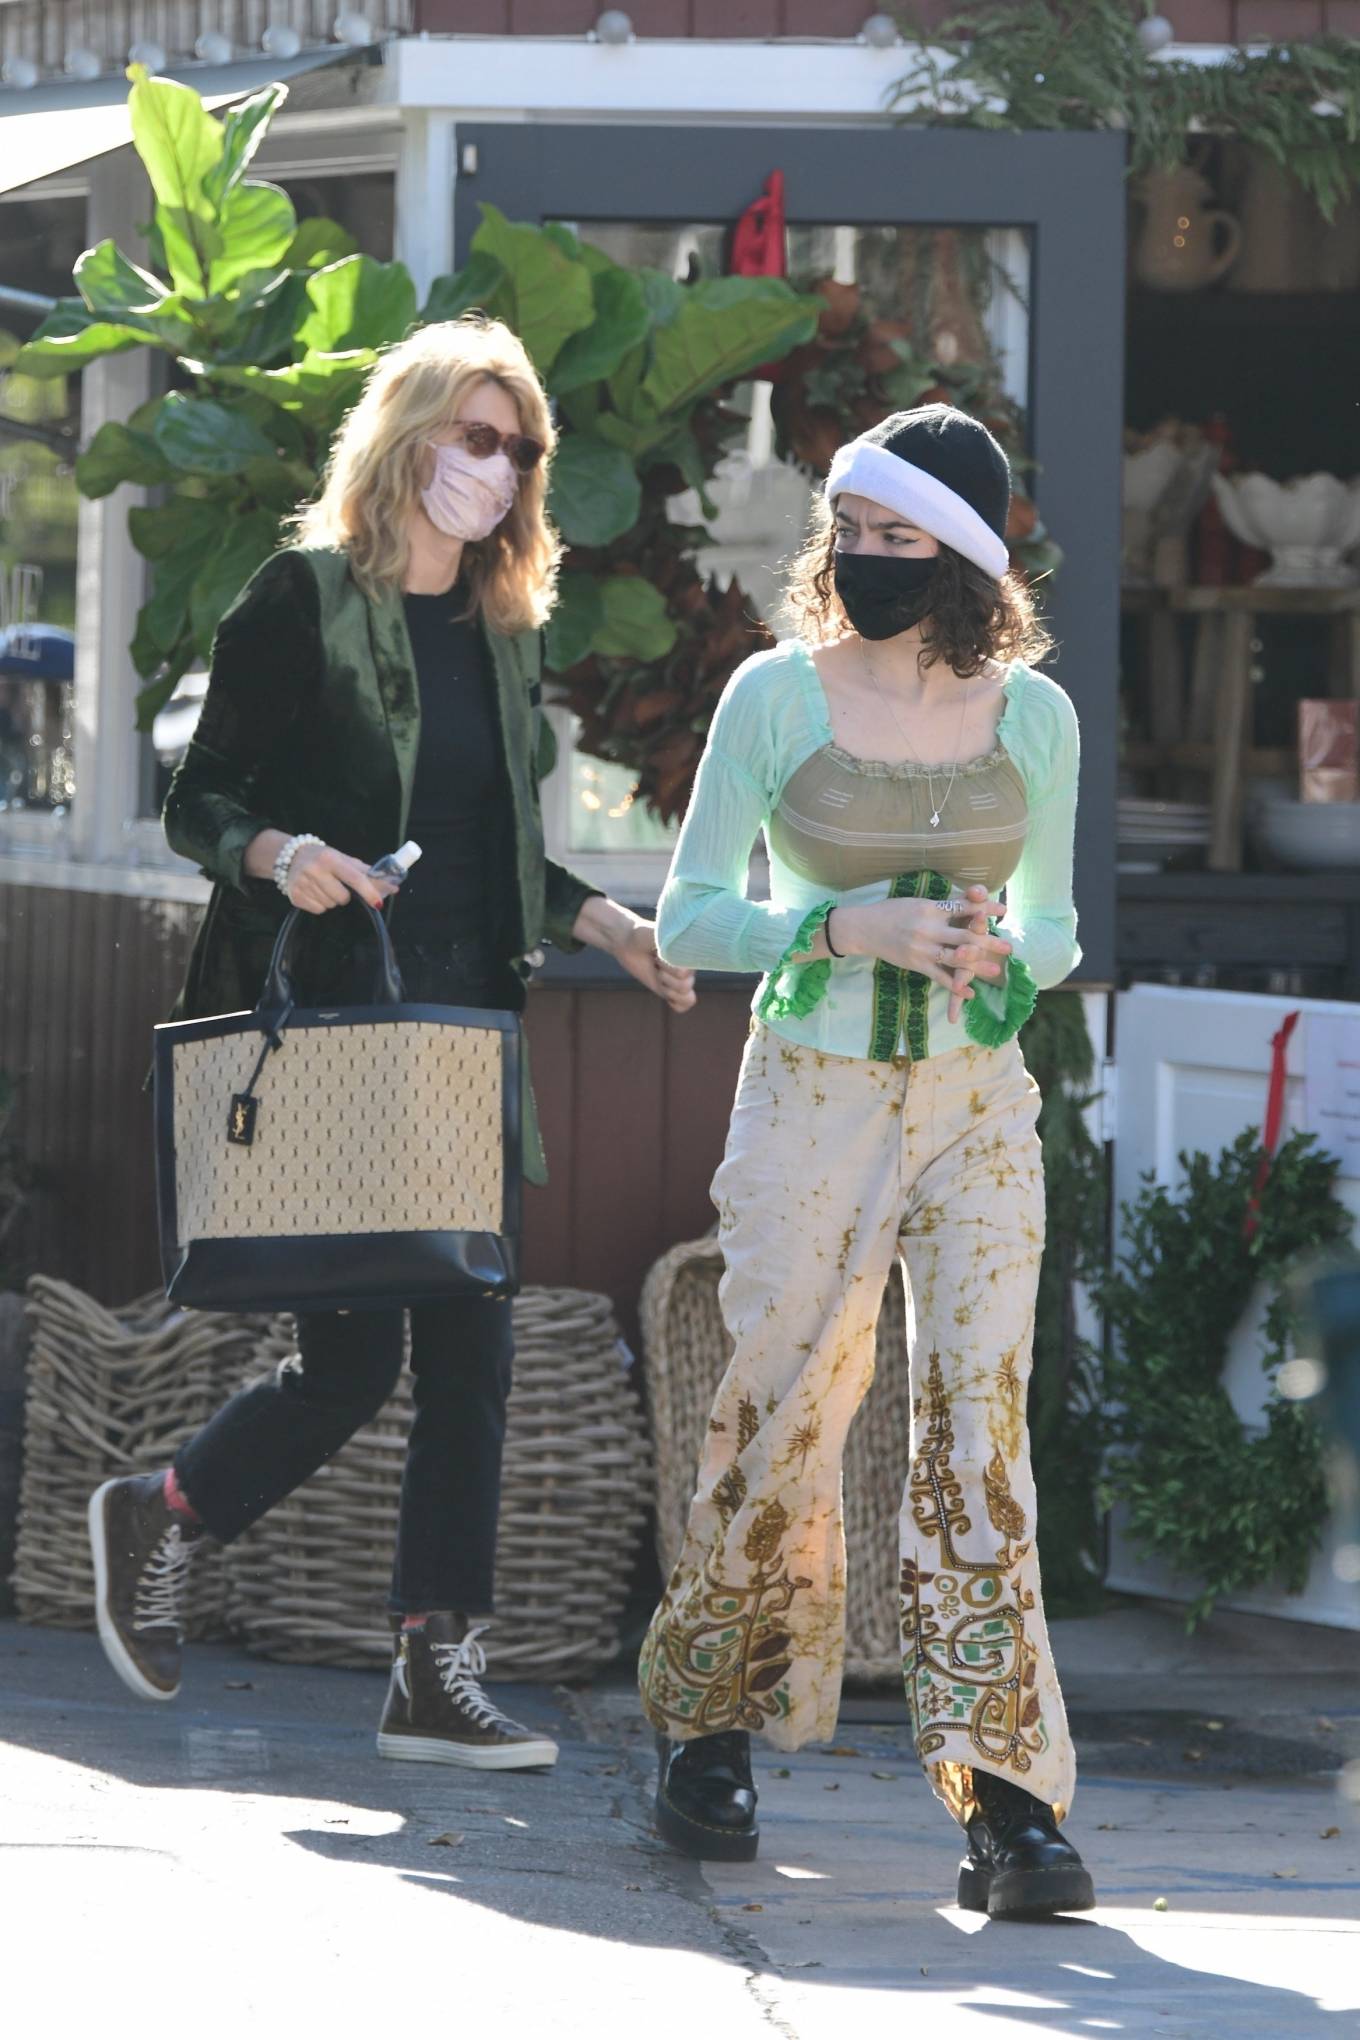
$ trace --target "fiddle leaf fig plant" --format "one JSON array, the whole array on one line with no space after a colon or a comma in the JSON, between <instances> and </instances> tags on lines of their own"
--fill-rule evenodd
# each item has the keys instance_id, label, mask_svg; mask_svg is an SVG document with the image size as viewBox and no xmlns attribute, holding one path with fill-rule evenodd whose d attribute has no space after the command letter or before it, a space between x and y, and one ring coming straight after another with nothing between
<instances>
[{"instance_id":1,"label":"fiddle leaf fig plant","mask_svg":"<svg viewBox=\"0 0 1360 2040\"><path fill-rule=\"evenodd\" d=\"M156 492L157 501L130 511L131 538L148 563L150 585L130 650L143 682L138 721L147 728L190 667L207 658L220 616L279 541L284 518L316 488L335 431L382 349L421 325L478 309L505 320L522 339L556 406L562 434L549 508L568 547L559 602L547 635L548 659L586 708L624 692L654 697L632 722L671 757L651 775L642 750L607 751L640 765L645 793L673 806L687 788L710 706L732 666L763 638L740 598L726 597L721 631L692 557L708 534L667 518L668 498L707 483L737 421L722 414L717 393L761 362L776 359L812 336L819 305L778 280L722 278L682 285L660 271L623 268L561 226L516 224L488 205L464 269L434 282L423 308L404 266L370 259L331 221L299 222L284 190L246 174L287 88L273 84L217 119L188 87L132 67L132 134L156 199L143 262L107 241L81 255L73 273L77 295L61 300L13 365L30 378L59 377L131 347L154 347L170 359L170 388L125 419L104 424L78 458L76 483L87 497L104 497L126 482ZM675 679L682 667L703 679L698 693Z\"/></svg>"}]
</instances>

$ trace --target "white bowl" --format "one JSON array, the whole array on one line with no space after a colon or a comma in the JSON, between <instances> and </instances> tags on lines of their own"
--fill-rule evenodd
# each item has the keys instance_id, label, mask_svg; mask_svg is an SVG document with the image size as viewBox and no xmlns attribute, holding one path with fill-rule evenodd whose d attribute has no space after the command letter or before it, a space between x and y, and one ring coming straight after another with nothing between
<instances>
[{"instance_id":1,"label":"white bowl","mask_svg":"<svg viewBox=\"0 0 1360 2040\"><path fill-rule=\"evenodd\" d=\"M1257 806L1250 816L1249 826L1256 844L1280 863L1299 870L1360 869L1360 802L1314 802L1274 799Z\"/></svg>"},{"instance_id":2,"label":"white bowl","mask_svg":"<svg viewBox=\"0 0 1360 2040\"><path fill-rule=\"evenodd\" d=\"M1122 497L1125 510L1150 511L1156 506L1171 483L1181 463L1181 450L1172 441L1162 441L1137 452L1124 454Z\"/></svg>"},{"instance_id":3,"label":"white bowl","mask_svg":"<svg viewBox=\"0 0 1360 2040\"><path fill-rule=\"evenodd\" d=\"M1258 585L1291 586L1351 586L1360 576L1341 556L1360 543L1360 477L1348 483L1333 475L1320 472L1281 483L1261 473L1212 477L1212 486L1226 522L1241 542L1272 552L1272 565L1258 577Z\"/></svg>"}]
</instances>

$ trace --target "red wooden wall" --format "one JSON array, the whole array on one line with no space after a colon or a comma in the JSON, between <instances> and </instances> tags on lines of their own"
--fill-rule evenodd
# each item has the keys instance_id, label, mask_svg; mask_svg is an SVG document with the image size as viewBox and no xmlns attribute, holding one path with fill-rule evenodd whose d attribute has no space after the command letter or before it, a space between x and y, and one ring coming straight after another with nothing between
<instances>
[{"instance_id":1,"label":"red wooden wall","mask_svg":"<svg viewBox=\"0 0 1360 2040\"><path fill-rule=\"evenodd\" d=\"M42 1173L25 1242L38 1269L76 1283L107 1303L119 1303L158 1284L149 1101L142 1091L152 1025L166 1014L178 985L197 912L182 905L0 884L0 1069L22 1083L17 1131L25 1153ZM695 1012L679 1019L630 982L536 985L527 1024L552 1180L526 1198L526 1280L579 1285L611 1296L630 1340L636 1336L636 1301L646 1269L670 1244L705 1233L714 1218L706 1192L721 1149L748 1019L749 991L724 987L707 991Z\"/></svg>"},{"instance_id":2,"label":"red wooden wall","mask_svg":"<svg viewBox=\"0 0 1360 2040\"><path fill-rule=\"evenodd\" d=\"M878 10L875 0L623 0L638 36L758 37L773 36L847 37L857 34L867 16ZM1325 32L1360 37L1360 0L1164 0L1163 9L1181 41L1223 43L1237 41L1299 40ZM433 33L579 35L591 29L606 0L415 0L414 27ZM959 10L957 0L906 0L901 18L928 26Z\"/></svg>"}]
</instances>

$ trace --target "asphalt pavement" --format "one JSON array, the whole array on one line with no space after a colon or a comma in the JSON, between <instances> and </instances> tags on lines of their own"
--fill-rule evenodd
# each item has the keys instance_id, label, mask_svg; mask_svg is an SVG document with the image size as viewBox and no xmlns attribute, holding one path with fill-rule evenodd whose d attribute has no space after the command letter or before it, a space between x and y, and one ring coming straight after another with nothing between
<instances>
[{"instance_id":1,"label":"asphalt pavement","mask_svg":"<svg viewBox=\"0 0 1360 2040\"><path fill-rule=\"evenodd\" d=\"M990 1923L951 1904L959 1837L916 1770L896 1692L848 1695L836 1742L787 1757L756 1748L764 1839L754 1866L697 1866L668 1853L651 1832L652 1748L623 1675L584 1688L496 1687L502 1706L559 1737L563 1757L554 1773L484 1774L378 1760L372 1744L384 1686L378 1673L284 1667L218 1644L191 1648L178 1703L140 1703L112 1677L92 1636L0 1623L0 1998L6 2030L73 2039L205 2040L415 2030L555 2040L902 2040L1062 2034L1292 2040L1360 2032L1360 1635L1225 1615L1188 1640L1178 1611L1127 1602L1053 1630L1082 1762L1071 1831L1096 1875L1099 1911L1042 1926Z\"/></svg>"}]
</instances>

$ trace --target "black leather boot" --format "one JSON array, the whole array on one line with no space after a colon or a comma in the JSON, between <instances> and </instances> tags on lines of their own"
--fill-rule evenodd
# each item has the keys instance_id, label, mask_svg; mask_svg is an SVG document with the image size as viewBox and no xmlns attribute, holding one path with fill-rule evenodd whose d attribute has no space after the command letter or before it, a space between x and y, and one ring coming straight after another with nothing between
<instances>
[{"instance_id":1,"label":"black leather boot","mask_svg":"<svg viewBox=\"0 0 1360 2040\"><path fill-rule=\"evenodd\" d=\"M733 1729L678 1744L657 1736L660 1776L655 1805L656 1827L664 1840L679 1851L703 1860L750 1861L758 1854L759 1831L756 1819L757 1796L752 1779L749 1734Z\"/></svg>"},{"instance_id":2,"label":"black leather boot","mask_svg":"<svg viewBox=\"0 0 1360 2040\"><path fill-rule=\"evenodd\" d=\"M1092 1880L1075 1848L1062 1835L1049 1806L1018 1786L992 1774L975 1769L972 1783L978 1807L966 1825L968 1855L960 1865L957 1898L958 1906L997 1918L1042 1916L1091 1909L1096 1902Z\"/></svg>"}]
</instances>

